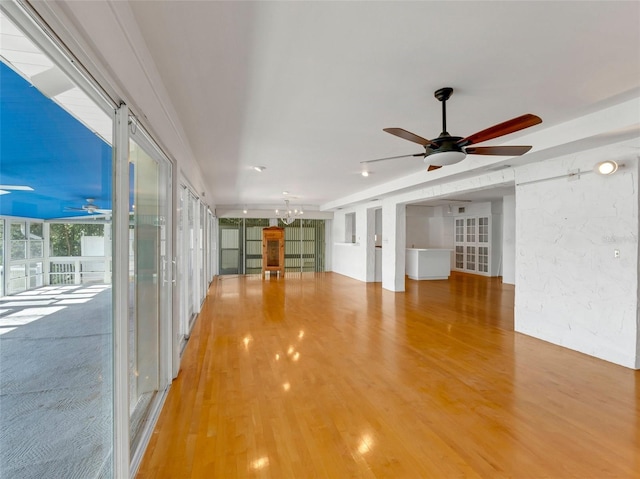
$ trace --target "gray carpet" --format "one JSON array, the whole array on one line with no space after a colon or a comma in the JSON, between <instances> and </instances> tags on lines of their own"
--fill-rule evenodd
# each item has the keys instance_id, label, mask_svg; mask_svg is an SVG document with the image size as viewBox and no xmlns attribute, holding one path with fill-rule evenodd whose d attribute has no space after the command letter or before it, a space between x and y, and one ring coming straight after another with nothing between
<instances>
[{"instance_id":1,"label":"gray carpet","mask_svg":"<svg viewBox=\"0 0 640 479\"><path fill-rule=\"evenodd\" d=\"M105 285L82 285L76 286L47 287L0 299L0 478L25 479L90 479L111 476L112 404L111 288Z\"/></svg>"}]
</instances>

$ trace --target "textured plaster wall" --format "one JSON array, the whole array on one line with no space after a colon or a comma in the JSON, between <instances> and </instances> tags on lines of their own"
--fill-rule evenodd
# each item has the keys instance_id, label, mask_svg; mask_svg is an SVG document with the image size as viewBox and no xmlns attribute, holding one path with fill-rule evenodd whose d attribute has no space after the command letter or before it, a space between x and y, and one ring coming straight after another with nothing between
<instances>
[{"instance_id":1,"label":"textured plaster wall","mask_svg":"<svg viewBox=\"0 0 640 479\"><path fill-rule=\"evenodd\" d=\"M515 329L520 332L628 367L637 367L638 313L638 160L634 158L624 160L626 166L615 175L604 177L591 172L595 162L592 156L575 156L522 167L516 171L516 260ZM552 178L578 169L587 172L576 179Z\"/></svg>"},{"instance_id":2,"label":"textured plaster wall","mask_svg":"<svg viewBox=\"0 0 640 479\"><path fill-rule=\"evenodd\" d=\"M516 228L515 195L508 195L503 198L503 219L502 242L502 273L503 283L510 284L515 284L516 271L515 270L515 260L516 246L515 242Z\"/></svg>"}]
</instances>

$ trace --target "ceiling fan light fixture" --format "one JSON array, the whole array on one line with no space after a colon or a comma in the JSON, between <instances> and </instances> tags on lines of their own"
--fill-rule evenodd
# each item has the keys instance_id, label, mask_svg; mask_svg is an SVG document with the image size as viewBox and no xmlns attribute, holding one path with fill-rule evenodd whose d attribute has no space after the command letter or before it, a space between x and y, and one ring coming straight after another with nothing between
<instances>
[{"instance_id":1,"label":"ceiling fan light fixture","mask_svg":"<svg viewBox=\"0 0 640 479\"><path fill-rule=\"evenodd\" d=\"M612 160L607 160L597 164L595 167L596 172L602 175L610 175L616 172L619 167L618 163Z\"/></svg>"},{"instance_id":2,"label":"ceiling fan light fixture","mask_svg":"<svg viewBox=\"0 0 640 479\"><path fill-rule=\"evenodd\" d=\"M424 162L429 165L436 166L446 166L454 164L460 162L466 158L466 153L462 151L444 151L442 152L436 152L432 154L425 157Z\"/></svg>"}]
</instances>

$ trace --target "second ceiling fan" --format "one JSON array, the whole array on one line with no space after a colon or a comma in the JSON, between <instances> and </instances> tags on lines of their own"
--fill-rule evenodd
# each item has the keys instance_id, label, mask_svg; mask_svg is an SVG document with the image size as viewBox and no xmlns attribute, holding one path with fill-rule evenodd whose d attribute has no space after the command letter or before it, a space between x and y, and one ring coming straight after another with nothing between
<instances>
[{"instance_id":1,"label":"second ceiling fan","mask_svg":"<svg viewBox=\"0 0 640 479\"><path fill-rule=\"evenodd\" d=\"M443 125L442 132L439 137L432 140L426 139L401 128L385 128L384 131L399 137L423 145L426 151L416 154L404 155L364 161L360 163L370 163L406 157L423 157L425 162L429 165L428 171L456 163L464 159L467 154L505 156L521 156L530 150L532 146L494 146L478 147L473 145L525 129L542 122L541 118L532 114L526 114L491 127L466 137L451 136L447 131L446 124L446 102L453 92L452 88L446 87L435 91L434 95L442 104L442 121Z\"/></svg>"}]
</instances>

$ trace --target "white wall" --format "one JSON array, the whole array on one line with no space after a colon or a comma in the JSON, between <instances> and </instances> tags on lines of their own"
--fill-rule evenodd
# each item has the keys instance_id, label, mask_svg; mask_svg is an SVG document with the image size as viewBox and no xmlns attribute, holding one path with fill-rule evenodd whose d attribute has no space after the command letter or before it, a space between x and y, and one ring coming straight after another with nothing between
<instances>
[{"instance_id":1,"label":"white wall","mask_svg":"<svg viewBox=\"0 0 640 479\"><path fill-rule=\"evenodd\" d=\"M502 273L503 283L511 284L515 284L516 273L515 269L516 241L515 237L516 233L516 226L515 195L511 195L503 197L503 220L502 243Z\"/></svg>"},{"instance_id":2,"label":"white wall","mask_svg":"<svg viewBox=\"0 0 640 479\"><path fill-rule=\"evenodd\" d=\"M590 172L596 161L591 155L583 154L521 167L516 172L516 260L515 329L520 332L628 367L640 367L637 350L638 332L638 160L634 158L624 160L626 167L608 178ZM577 168L588 172L574 182L566 178L548 179ZM606 159L609 152L605 149L600 151L600 159ZM614 258L614 250L619 250L620 258Z\"/></svg>"},{"instance_id":3,"label":"white wall","mask_svg":"<svg viewBox=\"0 0 640 479\"><path fill-rule=\"evenodd\" d=\"M453 249L453 221L449 218L445 217L444 207L433 207L433 216L428 219L428 247L433 248Z\"/></svg>"},{"instance_id":4,"label":"white wall","mask_svg":"<svg viewBox=\"0 0 640 479\"><path fill-rule=\"evenodd\" d=\"M332 271L361 281L367 281L367 210L363 207L355 207L335 212L332 224L332 242L326 246L332 249ZM346 220L345 215L349 213L355 213L356 219L356 243L345 243L345 228Z\"/></svg>"},{"instance_id":5,"label":"white wall","mask_svg":"<svg viewBox=\"0 0 640 479\"><path fill-rule=\"evenodd\" d=\"M430 247L429 241L430 227L430 219L432 219L434 213L432 207L422 206L416 206L408 205L406 208L406 248L425 248Z\"/></svg>"},{"instance_id":6,"label":"white wall","mask_svg":"<svg viewBox=\"0 0 640 479\"><path fill-rule=\"evenodd\" d=\"M374 235L375 233L375 246L382 246L382 207L379 208L375 208L375 219L374 217L375 224L374 229L375 227Z\"/></svg>"}]
</instances>

